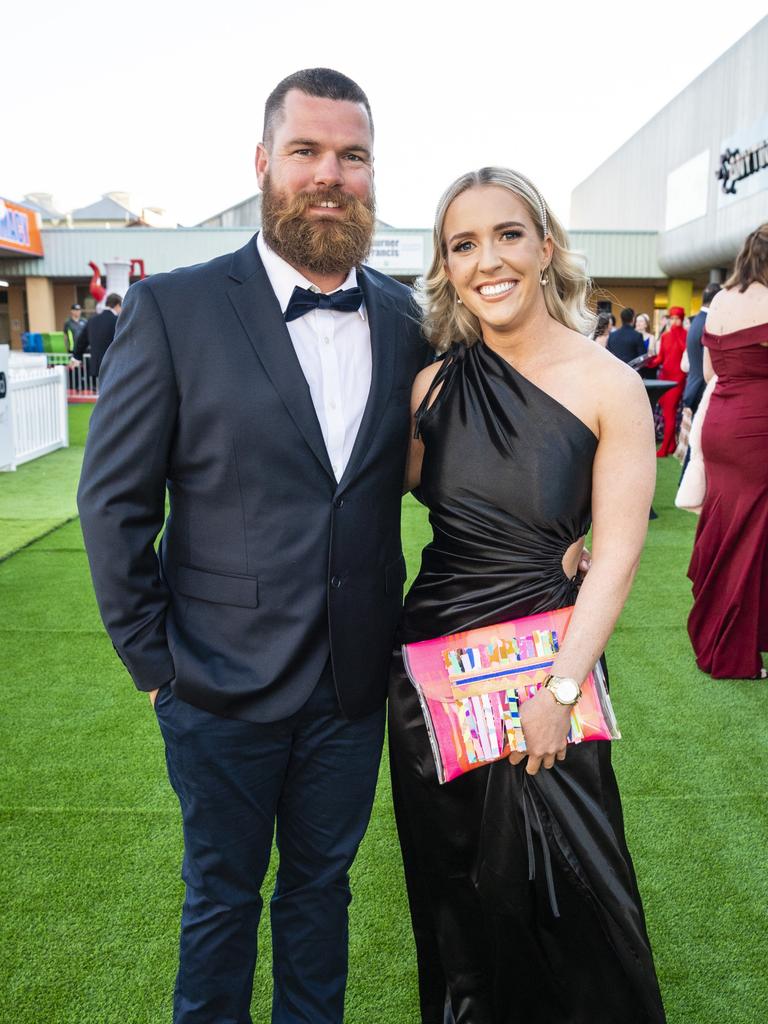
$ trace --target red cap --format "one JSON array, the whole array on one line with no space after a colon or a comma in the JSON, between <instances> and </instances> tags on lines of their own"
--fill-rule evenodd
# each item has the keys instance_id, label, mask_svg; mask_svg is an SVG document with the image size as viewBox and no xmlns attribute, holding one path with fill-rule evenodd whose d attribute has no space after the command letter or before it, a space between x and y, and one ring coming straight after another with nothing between
<instances>
[{"instance_id":1,"label":"red cap","mask_svg":"<svg viewBox=\"0 0 768 1024\"><path fill-rule=\"evenodd\" d=\"M669 315L671 316L678 317L682 320L685 316L685 311L683 307L676 306L669 309Z\"/></svg>"}]
</instances>

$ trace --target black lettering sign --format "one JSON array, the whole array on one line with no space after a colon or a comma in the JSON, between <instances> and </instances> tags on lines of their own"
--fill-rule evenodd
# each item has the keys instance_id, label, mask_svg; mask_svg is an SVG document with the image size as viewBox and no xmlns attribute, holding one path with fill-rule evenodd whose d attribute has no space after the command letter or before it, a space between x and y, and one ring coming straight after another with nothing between
<instances>
[{"instance_id":1,"label":"black lettering sign","mask_svg":"<svg viewBox=\"0 0 768 1024\"><path fill-rule=\"evenodd\" d=\"M736 195L736 183L741 181L755 173L768 167L768 139L743 152L738 149L727 149L720 155L720 166L715 176L721 183L722 190L725 194Z\"/></svg>"}]
</instances>

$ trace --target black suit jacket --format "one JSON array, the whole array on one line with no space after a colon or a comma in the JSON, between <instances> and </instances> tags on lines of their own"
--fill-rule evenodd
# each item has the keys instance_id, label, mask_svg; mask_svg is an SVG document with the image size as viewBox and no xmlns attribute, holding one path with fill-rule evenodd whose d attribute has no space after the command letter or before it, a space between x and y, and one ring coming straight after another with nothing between
<instances>
[{"instance_id":1,"label":"black suit jacket","mask_svg":"<svg viewBox=\"0 0 768 1024\"><path fill-rule=\"evenodd\" d=\"M688 331L686 345L690 366L683 398L683 404L695 412L702 398L706 385L704 378L702 337L708 310L700 311L691 321Z\"/></svg>"},{"instance_id":2,"label":"black suit jacket","mask_svg":"<svg viewBox=\"0 0 768 1024\"><path fill-rule=\"evenodd\" d=\"M645 343L641 333L628 326L623 326L610 333L606 348L624 362L628 362L646 353Z\"/></svg>"},{"instance_id":3,"label":"black suit jacket","mask_svg":"<svg viewBox=\"0 0 768 1024\"><path fill-rule=\"evenodd\" d=\"M76 342L73 357L80 360L87 349L90 353L89 371L94 376L99 376L102 362L107 351L114 339L118 317L109 309L104 309L101 313L97 314L89 319Z\"/></svg>"},{"instance_id":4,"label":"black suit jacket","mask_svg":"<svg viewBox=\"0 0 768 1024\"><path fill-rule=\"evenodd\" d=\"M358 271L371 333L373 381L350 461L339 484L334 478L308 386L253 239L235 254L135 283L127 292L117 334L103 366L100 397L91 420L78 501L97 599L106 628L139 690L150 690L170 681L179 698L218 714L255 721L273 721L295 712L310 695L330 654L341 709L350 719L368 714L383 703L394 631L400 612L406 570L400 544L400 504L410 424L410 391L414 376L427 360L409 289L367 267ZM153 543L163 524L166 482L171 508L157 555Z\"/></svg>"}]
</instances>

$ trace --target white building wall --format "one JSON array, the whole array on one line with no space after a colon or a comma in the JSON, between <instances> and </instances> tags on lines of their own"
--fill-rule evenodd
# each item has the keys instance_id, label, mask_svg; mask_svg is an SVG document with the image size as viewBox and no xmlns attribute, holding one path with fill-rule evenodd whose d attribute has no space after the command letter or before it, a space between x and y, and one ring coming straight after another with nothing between
<instances>
[{"instance_id":1,"label":"white building wall","mask_svg":"<svg viewBox=\"0 0 768 1024\"><path fill-rule=\"evenodd\" d=\"M768 218L768 169L759 172L761 188L749 196L742 185L724 206L717 196L722 187L716 179L722 144L736 135L750 140L750 131L757 133L751 142L761 142L764 121L768 116L768 20L767 16L688 86L572 192L570 227L577 230L659 231L658 263L668 275L680 275L730 263L746 234ZM667 231L668 175L704 152L709 155L697 186L704 189L701 211L694 219Z\"/></svg>"}]
</instances>

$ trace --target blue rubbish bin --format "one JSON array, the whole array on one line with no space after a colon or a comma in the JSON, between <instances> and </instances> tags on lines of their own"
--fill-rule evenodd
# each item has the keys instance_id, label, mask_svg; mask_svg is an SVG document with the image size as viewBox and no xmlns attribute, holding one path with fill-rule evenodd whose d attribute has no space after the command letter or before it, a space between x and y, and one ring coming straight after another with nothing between
<instances>
[{"instance_id":1,"label":"blue rubbish bin","mask_svg":"<svg viewBox=\"0 0 768 1024\"><path fill-rule=\"evenodd\" d=\"M22 343L23 351L31 353L44 353L43 339L42 334L37 332L24 332L22 335Z\"/></svg>"}]
</instances>

